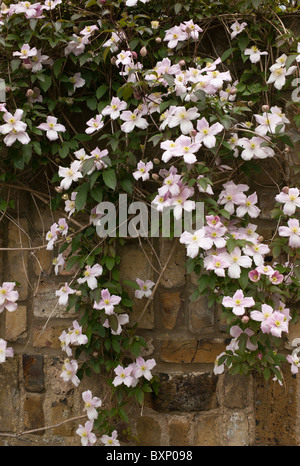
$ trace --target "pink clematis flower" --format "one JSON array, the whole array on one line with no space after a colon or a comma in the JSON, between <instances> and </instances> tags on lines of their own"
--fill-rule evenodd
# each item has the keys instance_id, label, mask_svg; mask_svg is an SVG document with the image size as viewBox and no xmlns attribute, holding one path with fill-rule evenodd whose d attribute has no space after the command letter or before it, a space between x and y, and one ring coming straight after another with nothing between
<instances>
[{"instance_id":1,"label":"pink clematis flower","mask_svg":"<svg viewBox=\"0 0 300 466\"><path fill-rule=\"evenodd\" d=\"M69 189L73 181L78 181L81 177L82 179L83 175L80 170L81 168L81 161L77 160L76 160L71 163L70 167L65 167L59 166L58 175L62 178L63 178L60 182L60 188L67 190Z\"/></svg>"},{"instance_id":2,"label":"pink clematis flower","mask_svg":"<svg viewBox=\"0 0 300 466\"><path fill-rule=\"evenodd\" d=\"M289 355L286 357L287 361L291 364L291 370L292 374L295 374L299 372L300 360L297 354L295 353L296 354ZM300 55L299 56L300 58Z\"/></svg>"},{"instance_id":3,"label":"pink clematis flower","mask_svg":"<svg viewBox=\"0 0 300 466\"><path fill-rule=\"evenodd\" d=\"M255 45L248 48L247 47L244 51L244 55L249 56L250 61L254 64L260 61L260 57L263 56L268 55L268 52L265 51L261 52Z\"/></svg>"},{"instance_id":4,"label":"pink clematis flower","mask_svg":"<svg viewBox=\"0 0 300 466\"><path fill-rule=\"evenodd\" d=\"M37 54L37 50L34 46L31 50L29 44L23 44L21 48L20 52L13 52L13 56L17 56L18 57L22 60L28 59L28 58L32 57Z\"/></svg>"},{"instance_id":5,"label":"pink clematis flower","mask_svg":"<svg viewBox=\"0 0 300 466\"><path fill-rule=\"evenodd\" d=\"M85 132L88 134L92 134L92 133L101 129L104 125L103 118L102 114L98 114L95 118L90 118L92 119L88 120L86 124L87 124L88 128L86 128Z\"/></svg>"},{"instance_id":6,"label":"pink clematis flower","mask_svg":"<svg viewBox=\"0 0 300 466\"><path fill-rule=\"evenodd\" d=\"M271 306L266 304L262 304L261 311L255 310L250 312L250 316L253 320L261 322L261 328L263 333L269 333L270 329L268 318L273 314L274 310Z\"/></svg>"},{"instance_id":7,"label":"pink clematis flower","mask_svg":"<svg viewBox=\"0 0 300 466\"><path fill-rule=\"evenodd\" d=\"M93 397L91 392L90 390L86 390L86 391L82 393L82 398L85 404L84 409L87 413L87 415L90 421L97 419L98 415L97 408L101 407L102 403L101 399L97 397Z\"/></svg>"},{"instance_id":8,"label":"pink clematis flower","mask_svg":"<svg viewBox=\"0 0 300 466\"><path fill-rule=\"evenodd\" d=\"M258 282L260 279L260 275L258 271L256 270L258 269L253 269L255 270L251 270L248 274L249 279L253 282Z\"/></svg>"},{"instance_id":9,"label":"pink clematis flower","mask_svg":"<svg viewBox=\"0 0 300 466\"><path fill-rule=\"evenodd\" d=\"M284 204L283 209L283 213L290 216L294 214L296 210L297 207L300 207L300 203L299 190L298 188L287 188L287 190L283 191L279 194L274 197L276 201Z\"/></svg>"},{"instance_id":10,"label":"pink clematis flower","mask_svg":"<svg viewBox=\"0 0 300 466\"><path fill-rule=\"evenodd\" d=\"M143 297L147 297L151 296L152 292L151 288L156 284L150 280L146 280L144 281L138 278L136 278L136 281L140 288L136 290L135 291L135 297L139 299L142 299Z\"/></svg>"},{"instance_id":11,"label":"pink clematis flower","mask_svg":"<svg viewBox=\"0 0 300 466\"><path fill-rule=\"evenodd\" d=\"M240 23L237 21L235 21L230 27L231 31L232 29L231 35L231 39L233 39L244 30L247 25L247 23L245 22Z\"/></svg>"},{"instance_id":12,"label":"pink clematis flower","mask_svg":"<svg viewBox=\"0 0 300 466\"><path fill-rule=\"evenodd\" d=\"M128 110L123 111L120 116L121 120L125 121L124 122L121 126L121 130L125 132L125 133L129 133L133 131L135 127L137 127L141 129L146 129L149 125L149 124L145 118L142 118L142 116L138 110L139 109L135 109L133 112Z\"/></svg>"},{"instance_id":13,"label":"pink clematis flower","mask_svg":"<svg viewBox=\"0 0 300 466\"><path fill-rule=\"evenodd\" d=\"M151 370L156 366L156 362L154 359L150 359L146 361L141 357L138 357L136 360L133 371L133 376L137 379L143 376L144 377L148 380L150 381L152 378Z\"/></svg>"},{"instance_id":14,"label":"pink clematis flower","mask_svg":"<svg viewBox=\"0 0 300 466\"><path fill-rule=\"evenodd\" d=\"M193 126L192 121L196 119L200 116L197 107L192 107L187 110L184 106L180 106L175 109L170 118L167 125L171 128L178 126L180 126L180 131L184 134L188 134L193 130Z\"/></svg>"},{"instance_id":15,"label":"pink clematis flower","mask_svg":"<svg viewBox=\"0 0 300 466\"><path fill-rule=\"evenodd\" d=\"M255 305L255 300L251 297L244 297L244 294L242 290L237 290L233 296L232 298L228 296L224 297L222 301L222 306L232 308L232 312L236 315L243 315L245 312L245 308L251 307Z\"/></svg>"},{"instance_id":16,"label":"pink clematis flower","mask_svg":"<svg viewBox=\"0 0 300 466\"><path fill-rule=\"evenodd\" d=\"M206 270L213 270L216 275L223 277L225 277L225 269L227 269L230 265L230 264L227 259L220 255L222 254L218 255L213 254L206 263Z\"/></svg>"},{"instance_id":17,"label":"pink clematis flower","mask_svg":"<svg viewBox=\"0 0 300 466\"><path fill-rule=\"evenodd\" d=\"M37 128L46 131L46 135L49 140L52 141L58 139L58 132L65 132L66 130L65 126L61 124L57 123L57 118L52 116L48 116L46 122L39 125Z\"/></svg>"},{"instance_id":18,"label":"pink clematis flower","mask_svg":"<svg viewBox=\"0 0 300 466\"><path fill-rule=\"evenodd\" d=\"M190 187L183 186L179 194L172 198L171 199L171 205L174 206L174 216L178 221L182 216L183 210L190 212L195 209L195 201L188 199L193 195L194 191L193 188L188 188Z\"/></svg>"},{"instance_id":19,"label":"pink clematis flower","mask_svg":"<svg viewBox=\"0 0 300 466\"><path fill-rule=\"evenodd\" d=\"M239 205L236 210L236 215L239 217L244 217L246 213L247 214L252 218L256 218L260 214L261 210L255 205L258 201L256 192L248 196L241 194L241 199L240 197Z\"/></svg>"},{"instance_id":20,"label":"pink clematis flower","mask_svg":"<svg viewBox=\"0 0 300 466\"><path fill-rule=\"evenodd\" d=\"M97 287L97 277L102 275L103 271L103 267L98 264L93 265L95 266L86 266L84 273L84 277L77 280L79 284L82 284L86 282L89 288L93 290Z\"/></svg>"},{"instance_id":21,"label":"pink clematis flower","mask_svg":"<svg viewBox=\"0 0 300 466\"><path fill-rule=\"evenodd\" d=\"M79 386L80 380L77 376L76 374L78 369L78 364L76 360L71 360L67 358L64 362L62 369L62 373L60 375L65 382L71 381L75 386Z\"/></svg>"},{"instance_id":22,"label":"pink clematis flower","mask_svg":"<svg viewBox=\"0 0 300 466\"><path fill-rule=\"evenodd\" d=\"M228 268L228 276L231 278L239 278L241 275L241 267L244 268L250 268L252 264L252 260L249 256L243 255L245 256L242 256L242 252L239 247L236 247L231 253L227 253L221 254L229 263L230 264Z\"/></svg>"},{"instance_id":23,"label":"pink clematis flower","mask_svg":"<svg viewBox=\"0 0 300 466\"><path fill-rule=\"evenodd\" d=\"M17 109L13 115L7 111L3 114L3 119L5 122L5 124L0 126L0 133L7 135L4 139L4 143L8 146L10 146L17 140L23 144L27 144L30 142L30 138L26 132L27 124L21 121L23 114L23 110Z\"/></svg>"},{"instance_id":24,"label":"pink clematis flower","mask_svg":"<svg viewBox=\"0 0 300 466\"><path fill-rule=\"evenodd\" d=\"M79 345L83 345L87 344L88 340L88 337L82 333L82 328L78 322L77 321L73 321L73 326L68 329L68 333L70 340L70 344L77 346Z\"/></svg>"},{"instance_id":25,"label":"pink clematis flower","mask_svg":"<svg viewBox=\"0 0 300 466\"><path fill-rule=\"evenodd\" d=\"M7 346L7 342L3 339L0 338L0 363L1 363L5 362L7 357L13 357L14 355L14 353L13 348L9 347L8 349Z\"/></svg>"},{"instance_id":26,"label":"pink clematis flower","mask_svg":"<svg viewBox=\"0 0 300 466\"><path fill-rule=\"evenodd\" d=\"M217 122L210 126L206 119L204 117L200 120L198 120L197 125L197 129L198 133L196 136L195 140L204 144L207 148L211 148L215 147L216 143L216 139L215 135L219 134L224 128L221 124Z\"/></svg>"},{"instance_id":27,"label":"pink clematis flower","mask_svg":"<svg viewBox=\"0 0 300 466\"><path fill-rule=\"evenodd\" d=\"M14 290L16 283L14 282L4 282L0 288L0 314L5 309L10 312L14 312L17 308L17 304L16 302L19 298L19 296L18 291Z\"/></svg>"},{"instance_id":28,"label":"pink clematis flower","mask_svg":"<svg viewBox=\"0 0 300 466\"><path fill-rule=\"evenodd\" d=\"M58 290L56 292L56 296L60 297L59 298L59 304L61 305L65 305L65 307L68 303L69 296L70 294L74 294L76 292L75 290L70 288L67 282L66 282L64 286Z\"/></svg>"},{"instance_id":29,"label":"pink clematis flower","mask_svg":"<svg viewBox=\"0 0 300 466\"><path fill-rule=\"evenodd\" d=\"M300 246L300 231L299 220L294 218L292 218L288 220L288 226L280 226L278 232L279 232L279 236L288 237L289 239L289 246L293 248L299 248Z\"/></svg>"},{"instance_id":30,"label":"pink clematis flower","mask_svg":"<svg viewBox=\"0 0 300 466\"><path fill-rule=\"evenodd\" d=\"M115 119L119 118L120 114L120 112L126 109L127 108L127 104L125 101L121 101L118 97L113 97L110 104L105 107L102 111L102 115L109 115L111 119L115 120Z\"/></svg>"},{"instance_id":31,"label":"pink clematis flower","mask_svg":"<svg viewBox=\"0 0 300 466\"><path fill-rule=\"evenodd\" d=\"M111 435L112 436L107 435L103 435L100 440L106 446L119 446L120 444L118 439L117 438L118 435L116 430L114 430Z\"/></svg>"},{"instance_id":32,"label":"pink clematis flower","mask_svg":"<svg viewBox=\"0 0 300 466\"><path fill-rule=\"evenodd\" d=\"M81 442L82 446L90 446L96 443L97 439L95 434L92 432L93 426L93 421L87 421L84 426L80 425L79 426L76 431L76 435L77 433L81 438Z\"/></svg>"},{"instance_id":33,"label":"pink clematis flower","mask_svg":"<svg viewBox=\"0 0 300 466\"><path fill-rule=\"evenodd\" d=\"M104 309L105 313L109 315L113 314L114 310L114 306L118 305L121 301L121 297L115 295L111 295L108 289L103 289L101 292L101 298L102 298L98 303L94 302L93 308L100 310Z\"/></svg>"},{"instance_id":34,"label":"pink clematis flower","mask_svg":"<svg viewBox=\"0 0 300 466\"><path fill-rule=\"evenodd\" d=\"M187 245L187 257L195 258L199 253L199 249L207 250L211 249L213 245L213 241L210 237L206 235L206 231L204 227L192 233L186 231L181 235L180 239L180 243Z\"/></svg>"},{"instance_id":35,"label":"pink clematis flower","mask_svg":"<svg viewBox=\"0 0 300 466\"><path fill-rule=\"evenodd\" d=\"M119 385L124 384L128 387L130 387L133 381L132 371L132 367L123 368L120 364L114 370L116 376L112 382L115 387Z\"/></svg>"},{"instance_id":36,"label":"pink clematis flower","mask_svg":"<svg viewBox=\"0 0 300 466\"><path fill-rule=\"evenodd\" d=\"M175 143L176 147L173 149L172 154L175 157L183 157L184 161L188 164L192 164L196 162L197 162L197 158L195 154L196 153L197 153L201 146L201 142L193 142L191 138L190 137L185 135L181 135L176 139Z\"/></svg>"},{"instance_id":37,"label":"pink clematis flower","mask_svg":"<svg viewBox=\"0 0 300 466\"><path fill-rule=\"evenodd\" d=\"M148 179L149 179L149 172L152 168L153 170L153 164L151 161L146 163L142 161L139 161L137 165L137 169L134 173L133 171L133 176L137 181L140 177L144 181Z\"/></svg>"}]
</instances>

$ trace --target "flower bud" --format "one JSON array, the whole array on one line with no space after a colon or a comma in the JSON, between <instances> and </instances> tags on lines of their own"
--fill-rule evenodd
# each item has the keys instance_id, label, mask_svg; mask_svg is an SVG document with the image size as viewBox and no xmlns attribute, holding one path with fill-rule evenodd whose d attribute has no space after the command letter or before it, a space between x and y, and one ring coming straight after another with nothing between
<instances>
[{"instance_id":1,"label":"flower bud","mask_svg":"<svg viewBox=\"0 0 300 466\"><path fill-rule=\"evenodd\" d=\"M286 186L282 188L282 192L286 194L290 193L289 192L289 188L290 187Z\"/></svg>"},{"instance_id":2,"label":"flower bud","mask_svg":"<svg viewBox=\"0 0 300 466\"><path fill-rule=\"evenodd\" d=\"M140 55L143 57L145 57L147 55L147 51L146 47L142 47L140 51Z\"/></svg>"},{"instance_id":3,"label":"flower bud","mask_svg":"<svg viewBox=\"0 0 300 466\"><path fill-rule=\"evenodd\" d=\"M156 181L159 179L159 175L155 173L152 174L152 179Z\"/></svg>"},{"instance_id":4,"label":"flower bud","mask_svg":"<svg viewBox=\"0 0 300 466\"><path fill-rule=\"evenodd\" d=\"M28 89L26 93L26 96L29 97L34 97L35 95L34 91L32 89Z\"/></svg>"},{"instance_id":5,"label":"flower bud","mask_svg":"<svg viewBox=\"0 0 300 466\"><path fill-rule=\"evenodd\" d=\"M136 52L134 51L131 52L133 58L136 59L137 59L138 56Z\"/></svg>"},{"instance_id":6,"label":"flower bud","mask_svg":"<svg viewBox=\"0 0 300 466\"><path fill-rule=\"evenodd\" d=\"M62 193L63 191L64 190L60 187L59 186L55 187L56 192L58 193Z\"/></svg>"},{"instance_id":7,"label":"flower bud","mask_svg":"<svg viewBox=\"0 0 300 466\"><path fill-rule=\"evenodd\" d=\"M153 161L154 164L158 165L160 162L160 160L158 158L154 158Z\"/></svg>"},{"instance_id":8,"label":"flower bud","mask_svg":"<svg viewBox=\"0 0 300 466\"><path fill-rule=\"evenodd\" d=\"M76 290L75 294L77 295L75 296L81 296L81 291L80 290Z\"/></svg>"},{"instance_id":9,"label":"flower bud","mask_svg":"<svg viewBox=\"0 0 300 466\"><path fill-rule=\"evenodd\" d=\"M117 58L114 56L113 56L110 61L111 61L111 64L114 65L115 65Z\"/></svg>"},{"instance_id":10,"label":"flower bud","mask_svg":"<svg viewBox=\"0 0 300 466\"><path fill-rule=\"evenodd\" d=\"M243 324L244 323L245 324L249 322L249 317L246 315L244 315L241 320Z\"/></svg>"},{"instance_id":11,"label":"flower bud","mask_svg":"<svg viewBox=\"0 0 300 466\"><path fill-rule=\"evenodd\" d=\"M190 135L192 138L196 137L197 133L197 130L193 129L190 133Z\"/></svg>"},{"instance_id":12,"label":"flower bud","mask_svg":"<svg viewBox=\"0 0 300 466\"><path fill-rule=\"evenodd\" d=\"M159 37L155 37L157 38L155 39L156 43L161 43L162 41L163 40Z\"/></svg>"},{"instance_id":13,"label":"flower bud","mask_svg":"<svg viewBox=\"0 0 300 466\"><path fill-rule=\"evenodd\" d=\"M77 26L73 26L73 31L76 35L79 31L79 30Z\"/></svg>"},{"instance_id":14,"label":"flower bud","mask_svg":"<svg viewBox=\"0 0 300 466\"><path fill-rule=\"evenodd\" d=\"M248 101L248 107L252 107L254 105L253 101Z\"/></svg>"},{"instance_id":15,"label":"flower bud","mask_svg":"<svg viewBox=\"0 0 300 466\"><path fill-rule=\"evenodd\" d=\"M268 112L269 110L269 105L263 105L262 108L263 113L264 112Z\"/></svg>"},{"instance_id":16,"label":"flower bud","mask_svg":"<svg viewBox=\"0 0 300 466\"><path fill-rule=\"evenodd\" d=\"M181 60L180 59L179 64L182 68L183 65L184 67L186 63L185 60Z\"/></svg>"},{"instance_id":17,"label":"flower bud","mask_svg":"<svg viewBox=\"0 0 300 466\"><path fill-rule=\"evenodd\" d=\"M63 193L62 199L64 200L68 200L69 198L68 194L66 192L64 195Z\"/></svg>"}]
</instances>

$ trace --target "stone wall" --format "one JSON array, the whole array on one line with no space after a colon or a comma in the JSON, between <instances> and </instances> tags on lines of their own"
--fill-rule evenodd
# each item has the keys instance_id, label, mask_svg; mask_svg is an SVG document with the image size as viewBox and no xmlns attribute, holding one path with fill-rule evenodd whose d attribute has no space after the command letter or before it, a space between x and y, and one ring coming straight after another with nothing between
<instances>
[{"instance_id":1,"label":"stone wall","mask_svg":"<svg viewBox=\"0 0 300 466\"><path fill-rule=\"evenodd\" d=\"M275 382L266 383L258 377L245 377L225 375L215 376L212 371L215 359L228 343L226 329L217 309L209 309L204 296L191 303L190 296L195 286L196 277L187 275L185 268L185 248L177 241L155 239L150 241L144 239L139 242L131 239L121 252L120 276L122 280L149 279L160 282L153 300L147 308L145 299L135 303L131 323L138 322L139 334L146 339L148 346L144 351L145 356L155 358L157 362L156 372L160 379L159 396L148 396L143 407L132 405L132 417L134 430L141 445L162 446L200 446L297 445L299 441L297 406L299 398L297 380L286 374L285 386L281 387ZM11 193L19 207L17 219L7 216L2 223L1 264L1 279L20 282L20 297L18 310L13 313L1 313L0 318L0 334L14 349L16 355L0 365L0 445L77 445L81 442L75 432L81 420L67 421L82 414L81 392L88 389L101 398L106 394L101 375L82 380L78 388L63 381L60 376L64 355L60 349L59 334L71 325L76 315L57 305L56 290L67 280L72 278L73 270L55 275L52 264L52 252L43 248L45 233L54 220L46 202L32 201L32 195L19 190ZM262 197L261 206L268 213L268 195ZM266 216L265 235L272 233L272 227Z\"/></svg>"},{"instance_id":2,"label":"stone wall","mask_svg":"<svg viewBox=\"0 0 300 466\"><path fill-rule=\"evenodd\" d=\"M186 275L185 264L186 257L184 245L157 238L153 240L130 241L121 252L120 276L123 280L150 279L160 282L153 300L147 308L144 300L135 302L131 323L138 322L139 334L146 339L148 346L144 353L148 357L155 357L157 364L155 371L161 382L158 397L148 396L143 407L132 405L133 427L140 445L161 446L192 446L300 445L299 415L300 397L300 383L288 371L285 375L285 383L282 387L276 382L266 382L259 376L242 377L225 374L214 376L213 369L215 358L226 347L228 336L218 308L209 309L204 296L193 302L189 300L196 283L196 277ZM59 334L71 325L76 315L57 305L56 291L63 283L71 278L74 270L54 275L51 252L44 249L45 234L54 220L46 194L29 192L11 188L9 194L16 202L18 218L7 213L0 223L0 279L20 282L20 300L17 312L0 314L0 335L14 348L15 357L0 365L0 445L80 445L80 439L75 433L80 420L68 421L82 414L81 392L88 389L101 398L105 395L105 385L100 375L83 380L77 389L70 383L65 383L60 376L64 355L60 349ZM263 236L267 239L271 237L275 226L270 220L270 211L274 205L274 197L277 191L275 182L281 185L283 177L279 167L269 160L264 162L262 173L251 180L251 187L258 192L262 215L259 221ZM299 156L299 141L294 150L287 155L288 176L293 186L300 185L290 155ZM300 334L300 324L296 324L290 335L291 340ZM222 39L216 46L222 51Z\"/></svg>"}]
</instances>

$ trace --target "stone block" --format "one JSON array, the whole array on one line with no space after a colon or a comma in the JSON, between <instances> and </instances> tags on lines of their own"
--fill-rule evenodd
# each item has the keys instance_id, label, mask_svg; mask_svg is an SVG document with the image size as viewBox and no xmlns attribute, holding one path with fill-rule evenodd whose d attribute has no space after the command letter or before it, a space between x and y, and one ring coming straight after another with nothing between
<instances>
[{"instance_id":1,"label":"stone block","mask_svg":"<svg viewBox=\"0 0 300 466\"><path fill-rule=\"evenodd\" d=\"M136 431L137 435L138 443L143 446L161 446L161 428L159 423L156 417L148 416L142 416L137 419L136 426Z\"/></svg>"},{"instance_id":2,"label":"stone block","mask_svg":"<svg viewBox=\"0 0 300 466\"><path fill-rule=\"evenodd\" d=\"M6 327L5 330L5 337L7 341L16 341L20 337L24 336L24 333L27 329L27 307L19 304L15 312L7 312L5 322Z\"/></svg>"},{"instance_id":3,"label":"stone block","mask_svg":"<svg viewBox=\"0 0 300 466\"><path fill-rule=\"evenodd\" d=\"M1 388L0 393L0 432L15 432L18 426L20 400L19 379L19 361L17 357L9 358L0 366L0 384Z\"/></svg>"},{"instance_id":4,"label":"stone block","mask_svg":"<svg viewBox=\"0 0 300 466\"><path fill-rule=\"evenodd\" d=\"M8 254L8 276L7 281L12 281L17 282L20 284L18 288L19 296L19 300L23 300L27 299L29 290L28 262L29 252L26 250L21 251L22 248L30 247L28 233L28 223L26 219L20 219L19 223L10 222L8 226L8 239L7 248L16 248L20 250L10 250Z\"/></svg>"},{"instance_id":5,"label":"stone block","mask_svg":"<svg viewBox=\"0 0 300 466\"><path fill-rule=\"evenodd\" d=\"M223 432L223 441L222 445L227 446L251 446L251 427L249 418L247 413L243 411L238 411L224 416L222 424Z\"/></svg>"},{"instance_id":6,"label":"stone block","mask_svg":"<svg viewBox=\"0 0 300 466\"><path fill-rule=\"evenodd\" d=\"M176 325L178 319L184 311L183 306L183 301L181 293L177 291L173 292L168 290L166 291L161 291L159 294L160 311L161 319L161 323L164 328L169 330L173 329Z\"/></svg>"},{"instance_id":7,"label":"stone block","mask_svg":"<svg viewBox=\"0 0 300 466\"><path fill-rule=\"evenodd\" d=\"M130 244L120 249L121 260L120 265L120 278L122 283L127 280L136 281L136 277L144 280L148 280L155 281L154 275L154 271L150 264L153 260L154 253L148 244L143 244L143 249L137 244ZM131 286L124 286L124 288L127 292L131 300L134 300L134 305L130 314L130 321L129 325L132 326L136 323L138 323L138 327L144 329L152 329L154 326L154 315L153 302L151 302L146 311L143 313L144 308L147 302L147 298L137 299L134 297L135 291ZM143 312L142 319L140 317ZM146 259L146 254L149 260Z\"/></svg>"},{"instance_id":8,"label":"stone block","mask_svg":"<svg viewBox=\"0 0 300 466\"><path fill-rule=\"evenodd\" d=\"M176 238L172 241L165 238L160 238L160 244L159 257L163 268L165 264L168 260L168 264L164 273L161 280L160 284L166 288L181 287L185 285L186 281L186 251L185 246L179 243L179 238ZM175 242L175 248L172 254L172 249L174 245Z\"/></svg>"},{"instance_id":9,"label":"stone block","mask_svg":"<svg viewBox=\"0 0 300 466\"><path fill-rule=\"evenodd\" d=\"M53 251L49 250L45 248L35 250L31 251L31 258L32 266L34 273L38 276L43 275L47 276L51 274L53 270L53 263L52 265L53 257ZM39 239L41 238L33 238L32 245L36 247L46 243L45 238Z\"/></svg>"},{"instance_id":10,"label":"stone block","mask_svg":"<svg viewBox=\"0 0 300 466\"><path fill-rule=\"evenodd\" d=\"M214 363L218 355L223 352L226 346L224 340L211 338L213 339L203 339L199 340L193 339L181 339L165 340L161 341L161 360L165 362L174 363Z\"/></svg>"},{"instance_id":11,"label":"stone block","mask_svg":"<svg viewBox=\"0 0 300 466\"><path fill-rule=\"evenodd\" d=\"M200 296L197 300L193 301L189 301L189 295L187 298L188 302L187 306L188 310L189 328L191 332L196 333L201 333L203 334L212 333L214 329L214 308L209 308L207 304L207 298L204 294L204 296Z\"/></svg>"},{"instance_id":12,"label":"stone block","mask_svg":"<svg viewBox=\"0 0 300 466\"><path fill-rule=\"evenodd\" d=\"M255 435L255 444L265 446L295 446L299 445L299 440L297 428L298 417L297 406L299 398L299 387L297 387L299 383L296 378L292 376L289 366L284 366L283 369L284 382L283 386L271 380L267 382L261 376L254 374L255 412L255 420L256 424Z\"/></svg>"},{"instance_id":13,"label":"stone block","mask_svg":"<svg viewBox=\"0 0 300 466\"><path fill-rule=\"evenodd\" d=\"M33 301L33 311L34 317L41 318L50 318L48 317L57 318L74 318L75 313L73 309L67 312L65 306L58 305L58 298L55 293L63 285L55 282L48 280L50 281L42 281L39 285L38 289Z\"/></svg>"},{"instance_id":14,"label":"stone block","mask_svg":"<svg viewBox=\"0 0 300 466\"><path fill-rule=\"evenodd\" d=\"M195 415L194 422L194 446L221 446L220 433L219 434L220 426L220 413L218 412L216 413L209 413L199 414Z\"/></svg>"},{"instance_id":15,"label":"stone block","mask_svg":"<svg viewBox=\"0 0 300 466\"><path fill-rule=\"evenodd\" d=\"M206 411L214 408L218 405L216 392L217 386L217 377L210 372L205 372L201 373L192 373L188 374L184 373L166 374L163 373L157 374L160 382L158 394L152 396L152 408L157 411L162 412L178 411L183 412Z\"/></svg>"},{"instance_id":16,"label":"stone block","mask_svg":"<svg viewBox=\"0 0 300 466\"><path fill-rule=\"evenodd\" d=\"M192 445L192 439L190 438L191 424L190 420L185 417L181 416L172 416L168 423L169 439L169 444L172 446L187 446Z\"/></svg>"},{"instance_id":17,"label":"stone block","mask_svg":"<svg viewBox=\"0 0 300 466\"><path fill-rule=\"evenodd\" d=\"M251 376L242 376L238 375L234 376L230 375L228 372L224 372L224 377L221 378L222 382L221 384L223 388L222 392L223 394L222 403L226 408L235 409L244 409L248 407L248 406L252 408L251 404L252 400L250 393L252 386L252 380Z\"/></svg>"},{"instance_id":18,"label":"stone block","mask_svg":"<svg viewBox=\"0 0 300 466\"><path fill-rule=\"evenodd\" d=\"M51 421L51 425L56 426L51 431L53 435L65 436L69 436L74 435L80 421L70 422L64 422L73 417L72 410L68 405L67 399L65 398L53 402L51 406L51 412L50 417Z\"/></svg>"},{"instance_id":19,"label":"stone block","mask_svg":"<svg viewBox=\"0 0 300 466\"><path fill-rule=\"evenodd\" d=\"M42 355L33 355L23 354L23 375L25 390L28 392L40 392L44 391L45 387L44 378L44 361Z\"/></svg>"},{"instance_id":20,"label":"stone block","mask_svg":"<svg viewBox=\"0 0 300 466\"><path fill-rule=\"evenodd\" d=\"M24 423L24 430L28 430L39 429L45 426L45 420L43 408L43 395L36 393L27 393L24 399L23 410L24 408L24 417L23 415ZM35 432L36 435L43 435L45 431L43 429Z\"/></svg>"},{"instance_id":21,"label":"stone block","mask_svg":"<svg viewBox=\"0 0 300 466\"><path fill-rule=\"evenodd\" d=\"M67 327L59 326L53 326L49 322L45 329L42 325L40 326L35 326L33 329L33 348L46 348L61 349L61 344L59 338L64 329L65 331Z\"/></svg>"}]
</instances>

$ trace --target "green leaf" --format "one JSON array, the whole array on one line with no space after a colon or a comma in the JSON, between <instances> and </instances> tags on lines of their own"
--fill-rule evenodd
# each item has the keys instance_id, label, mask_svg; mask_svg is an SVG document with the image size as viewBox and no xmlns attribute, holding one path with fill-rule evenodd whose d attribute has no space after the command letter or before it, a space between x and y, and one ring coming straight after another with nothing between
<instances>
[{"instance_id":1,"label":"green leaf","mask_svg":"<svg viewBox=\"0 0 300 466\"><path fill-rule=\"evenodd\" d=\"M89 184L90 183L86 182L77 189L77 193L75 201L75 207L77 211L82 210L84 207L86 203L87 196L89 188Z\"/></svg>"},{"instance_id":2,"label":"green leaf","mask_svg":"<svg viewBox=\"0 0 300 466\"><path fill-rule=\"evenodd\" d=\"M102 174L104 183L110 188L114 190L115 189L117 184L117 180L115 172L113 169L107 169L109 170L104 170Z\"/></svg>"},{"instance_id":3,"label":"green leaf","mask_svg":"<svg viewBox=\"0 0 300 466\"><path fill-rule=\"evenodd\" d=\"M40 86L44 92L47 92L51 86L52 82L52 77L48 75L44 75L44 79L43 81L41 80L40 82Z\"/></svg>"}]
</instances>

